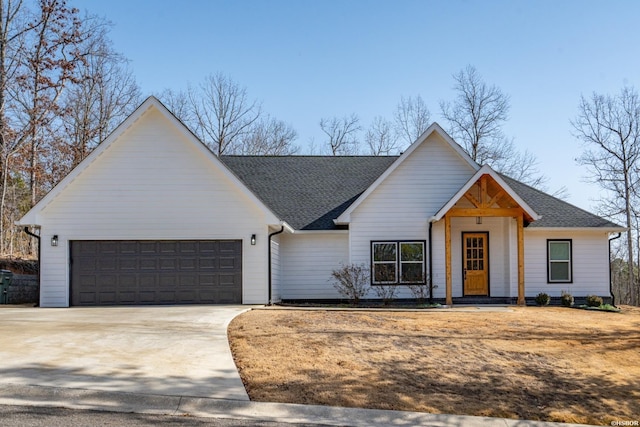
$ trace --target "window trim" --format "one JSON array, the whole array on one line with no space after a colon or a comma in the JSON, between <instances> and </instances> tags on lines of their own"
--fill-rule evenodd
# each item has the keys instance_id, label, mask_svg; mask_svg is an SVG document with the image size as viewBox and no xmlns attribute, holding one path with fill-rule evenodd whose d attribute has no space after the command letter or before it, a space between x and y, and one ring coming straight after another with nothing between
<instances>
[{"instance_id":1,"label":"window trim","mask_svg":"<svg viewBox=\"0 0 640 427\"><path fill-rule=\"evenodd\" d=\"M372 286L397 285L403 285L426 284L427 254L427 247L426 240L421 240L372 240L370 243L370 260L371 270L370 281ZM396 258L395 262L387 261L374 261L374 244L392 244L396 245ZM402 282L402 263L418 264L418 263L422 265L422 276L423 280L418 282ZM391 264L392 262L395 266L395 281L391 282L375 282L375 264ZM422 261L402 261L402 251L401 244L422 244Z\"/></svg>"},{"instance_id":2,"label":"window trim","mask_svg":"<svg viewBox=\"0 0 640 427\"><path fill-rule=\"evenodd\" d=\"M546 243L547 253L547 258L546 262L547 266L547 283L551 284L562 283L573 283L573 250L572 239L547 239ZM555 242L563 242L569 244L569 255L568 260L550 260L550 252L551 243ZM569 277L568 280L553 280L551 277L551 267L552 263L568 263L568 273Z\"/></svg>"}]
</instances>

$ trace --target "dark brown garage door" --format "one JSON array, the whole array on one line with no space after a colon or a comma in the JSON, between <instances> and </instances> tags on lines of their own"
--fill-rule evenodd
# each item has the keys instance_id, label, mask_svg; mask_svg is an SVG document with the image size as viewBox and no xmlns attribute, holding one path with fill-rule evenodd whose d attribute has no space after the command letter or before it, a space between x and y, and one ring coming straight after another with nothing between
<instances>
[{"instance_id":1,"label":"dark brown garage door","mask_svg":"<svg viewBox=\"0 0 640 427\"><path fill-rule=\"evenodd\" d=\"M204 241L164 241L72 241L70 250L71 256L71 305L181 304L242 303L242 243L238 240Z\"/></svg>"}]
</instances>

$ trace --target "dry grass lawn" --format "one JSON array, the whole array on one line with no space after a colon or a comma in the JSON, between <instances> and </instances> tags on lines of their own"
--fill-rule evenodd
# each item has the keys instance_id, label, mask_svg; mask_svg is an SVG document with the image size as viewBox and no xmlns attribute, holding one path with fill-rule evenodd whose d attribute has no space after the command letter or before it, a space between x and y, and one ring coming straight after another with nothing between
<instances>
[{"instance_id":1,"label":"dry grass lawn","mask_svg":"<svg viewBox=\"0 0 640 427\"><path fill-rule=\"evenodd\" d=\"M251 400L402 410L608 425L612 420L640 420L640 308L624 307L622 314L551 307L514 307L505 312L428 310L420 312L354 311L310 311L286 309L253 310L236 318L229 327L230 346Z\"/></svg>"}]
</instances>

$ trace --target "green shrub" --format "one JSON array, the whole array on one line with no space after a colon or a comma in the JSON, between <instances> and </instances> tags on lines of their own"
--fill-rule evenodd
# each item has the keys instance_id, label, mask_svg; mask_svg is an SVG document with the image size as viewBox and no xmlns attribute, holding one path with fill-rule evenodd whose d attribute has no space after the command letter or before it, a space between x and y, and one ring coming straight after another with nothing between
<instances>
[{"instance_id":1,"label":"green shrub","mask_svg":"<svg viewBox=\"0 0 640 427\"><path fill-rule=\"evenodd\" d=\"M562 291L561 296L561 302L562 306L568 307L572 307L574 304L574 298L571 294L564 291Z\"/></svg>"},{"instance_id":2,"label":"green shrub","mask_svg":"<svg viewBox=\"0 0 640 427\"><path fill-rule=\"evenodd\" d=\"M549 304L550 302L550 297L547 293L541 292L535 297L535 301L538 306L545 306Z\"/></svg>"},{"instance_id":3,"label":"green shrub","mask_svg":"<svg viewBox=\"0 0 640 427\"><path fill-rule=\"evenodd\" d=\"M603 303L603 299L601 297L594 295L588 295L586 298L586 303L588 307L599 307L604 304Z\"/></svg>"}]
</instances>

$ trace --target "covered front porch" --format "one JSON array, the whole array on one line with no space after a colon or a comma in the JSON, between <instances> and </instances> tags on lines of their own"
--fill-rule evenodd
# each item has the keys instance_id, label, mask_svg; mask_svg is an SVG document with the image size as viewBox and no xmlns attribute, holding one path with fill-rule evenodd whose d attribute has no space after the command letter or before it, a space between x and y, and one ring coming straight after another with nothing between
<instances>
[{"instance_id":1,"label":"covered front porch","mask_svg":"<svg viewBox=\"0 0 640 427\"><path fill-rule=\"evenodd\" d=\"M451 305L460 298L471 300L479 298L511 298L517 294L517 304L525 306L524 247L524 227L539 217L504 181L495 171L486 166L479 170L431 220L443 230L445 293L446 304Z\"/></svg>"}]
</instances>

